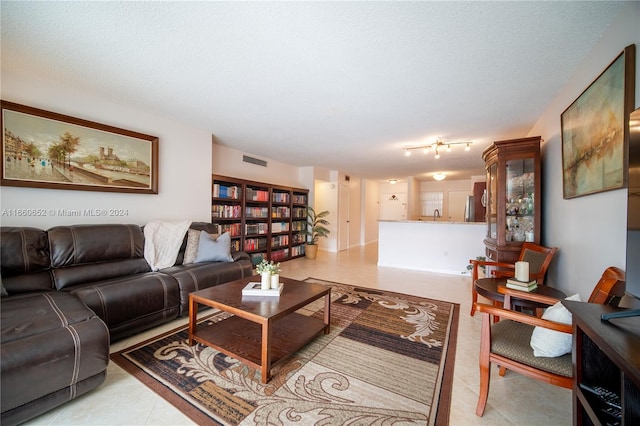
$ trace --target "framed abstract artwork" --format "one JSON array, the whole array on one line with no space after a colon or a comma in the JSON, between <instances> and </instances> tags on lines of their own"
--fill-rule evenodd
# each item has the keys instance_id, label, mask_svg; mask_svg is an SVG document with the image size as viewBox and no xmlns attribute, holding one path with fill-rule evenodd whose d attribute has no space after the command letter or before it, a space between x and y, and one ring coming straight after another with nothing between
<instances>
[{"instance_id":1,"label":"framed abstract artwork","mask_svg":"<svg viewBox=\"0 0 640 426\"><path fill-rule=\"evenodd\" d=\"M153 194L158 194L158 138L152 136L1 100L0 123L3 131L1 172L1 185L10 186L76 190Z\"/></svg>"},{"instance_id":2,"label":"framed abstract artwork","mask_svg":"<svg viewBox=\"0 0 640 426\"><path fill-rule=\"evenodd\" d=\"M625 167L629 134L628 121L630 112L634 109L635 55L635 45L629 45L561 115L563 182L563 198L569 199L581 196L626 187Z\"/></svg>"}]
</instances>

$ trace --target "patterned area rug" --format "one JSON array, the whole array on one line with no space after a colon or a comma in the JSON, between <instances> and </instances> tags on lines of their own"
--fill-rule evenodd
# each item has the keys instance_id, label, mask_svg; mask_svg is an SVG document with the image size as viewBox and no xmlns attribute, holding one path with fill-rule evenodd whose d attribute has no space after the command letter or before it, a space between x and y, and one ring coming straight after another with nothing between
<instances>
[{"instance_id":1,"label":"patterned area rug","mask_svg":"<svg viewBox=\"0 0 640 426\"><path fill-rule=\"evenodd\" d=\"M113 361L140 380L199 424L248 425L334 425L447 424L448 420L458 322L459 305L430 299L308 278L306 281L332 286L331 334L322 334L273 370L271 382L262 385L259 371L204 345L189 346L187 326L182 327L111 355ZM297 312L322 318L324 303L321 299ZM226 313L216 311L202 320L212 326L230 316Z\"/></svg>"}]
</instances>

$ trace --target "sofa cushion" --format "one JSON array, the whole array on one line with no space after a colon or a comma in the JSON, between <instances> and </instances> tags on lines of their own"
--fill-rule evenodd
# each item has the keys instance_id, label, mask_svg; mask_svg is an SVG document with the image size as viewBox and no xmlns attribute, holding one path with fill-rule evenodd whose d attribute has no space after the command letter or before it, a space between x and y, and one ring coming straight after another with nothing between
<instances>
[{"instance_id":1,"label":"sofa cushion","mask_svg":"<svg viewBox=\"0 0 640 426\"><path fill-rule=\"evenodd\" d=\"M53 269L52 274L54 278L55 287L58 289L64 289L75 286L98 281L146 273L151 270L145 259L127 259L118 261L92 263L84 265L78 265L67 268Z\"/></svg>"},{"instance_id":2,"label":"sofa cushion","mask_svg":"<svg viewBox=\"0 0 640 426\"><path fill-rule=\"evenodd\" d=\"M0 262L2 281L3 286L9 295L38 291L48 291L53 289L52 277L49 271L50 266L48 241L46 231L37 228L23 227L2 227L0 231L0 240L2 244L2 250L0 250Z\"/></svg>"},{"instance_id":3,"label":"sofa cushion","mask_svg":"<svg viewBox=\"0 0 640 426\"><path fill-rule=\"evenodd\" d=\"M109 329L112 342L126 336L131 335L178 317L179 310L179 289L177 281L171 276L158 272L147 272L149 273L128 276L85 284L67 288L69 292L77 296L105 322Z\"/></svg>"},{"instance_id":4,"label":"sofa cushion","mask_svg":"<svg viewBox=\"0 0 640 426\"><path fill-rule=\"evenodd\" d=\"M58 226L48 230L52 267L59 268L95 262L100 262L125 259L144 258L144 237L141 229L138 225L116 224L96 224L90 225Z\"/></svg>"},{"instance_id":5,"label":"sofa cushion","mask_svg":"<svg viewBox=\"0 0 640 426\"><path fill-rule=\"evenodd\" d=\"M234 262L208 262L174 266L160 271L173 277L177 280L180 290L180 316L184 316L188 314L188 301L189 293L253 275L252 265L248 254L244 252L237 252L233 254Z\"/></svg>"},{"instance_id":6,"label":"sofa cushion","mask_svg":"<svg viewBox=\"0 0 640 426\"><path fill-rule=\"evenodd\" d=\"M2 299L1 306L1 390L2 423L12 423L11 416L21 420L35 416L50 408L47 404L50 395L66 389L66 400L76 397L76 389L86 380L90 381L94 387L103 381L109 358L109 336L104 323L75 296L62 292L49 292L14 296ZM26 411L21 409L28 403L33 403ZM9 414L13 409L20 414ZM33 401L43 400L42 405Z\"/></svg>"},{"instance_id":7,"label":"sofa cushion","mask_svg":"<svg viewBox=\"0 0 640 426\"><path fill-rule=\"evenodd\" d=\"M63 226L51 228L48 233L51 256L51 265L54 269L53 275L56 288L60 289L81 284L124 276L148 272L150 268L144 259L144 238L141 228L137 225L115 224L101 224L97 225L85 225Z\"/></svg>"}]
</instances>

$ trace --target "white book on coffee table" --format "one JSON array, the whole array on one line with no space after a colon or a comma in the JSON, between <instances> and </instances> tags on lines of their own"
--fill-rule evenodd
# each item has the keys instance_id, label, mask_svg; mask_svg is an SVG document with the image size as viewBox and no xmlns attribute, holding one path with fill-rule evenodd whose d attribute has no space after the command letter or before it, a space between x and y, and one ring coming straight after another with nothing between
<instances>
[{"instance_id":1,"label":"white book on coffee table","mask_svg":"<svg viewBox=\"0 0 640 426\"><path fill-rule=\"evenodd\" d=\"M284 283L280 282L278 288L261 289L263 288L260 282L249 282L242 291L242 296L279 296L283 289Z\"/></svg>"}]
</instances>

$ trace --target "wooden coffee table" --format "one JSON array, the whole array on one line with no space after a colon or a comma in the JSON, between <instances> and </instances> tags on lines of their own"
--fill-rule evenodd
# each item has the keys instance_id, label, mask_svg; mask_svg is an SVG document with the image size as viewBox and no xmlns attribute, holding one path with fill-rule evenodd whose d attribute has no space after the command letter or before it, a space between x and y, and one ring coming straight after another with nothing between
<instances>
[{"instance_id":1,"label":"wooden coffee table","mask_svg":"<svg viewBox=\"0 0 640 426\"><path fill-rule=\"evenodd\" d=\"M250 281L259 282L260 276L254 276L190 293L189 298L189 346L198 342L211 347L237 359L251 366L261 370L262 384L269 381L271 368L287 358L322 332L328 334L330 330L330 316L331 288L320 284L307 283L291 279L280 277L280 281L285 285L280 297L264 296L242 296L242 290ZM197 325L197 312L199 304L219 309L234 315L213 325ZM297 310L325 296L323 320L296 313Z\"/></svg>"}]
</instances>

